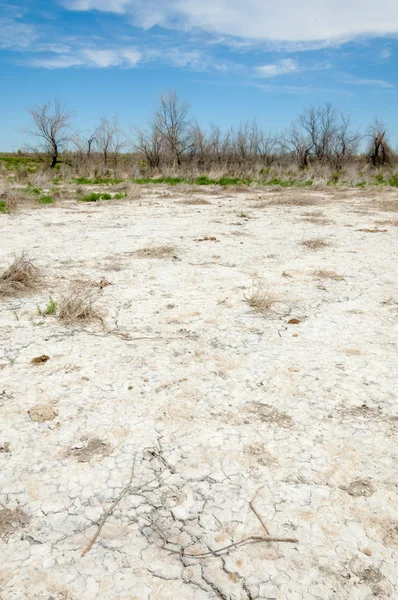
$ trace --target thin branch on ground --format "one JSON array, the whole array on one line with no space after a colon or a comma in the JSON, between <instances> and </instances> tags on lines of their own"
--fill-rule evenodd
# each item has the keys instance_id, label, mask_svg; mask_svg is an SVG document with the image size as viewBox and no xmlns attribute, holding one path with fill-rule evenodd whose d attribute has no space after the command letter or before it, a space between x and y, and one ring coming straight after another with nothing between
<instances>
[{"instance_id":1,"label":"thin branch on ground","mask_svg":"<svg viewBox=\"0 0 398 600\"><path fill-rule=\"evenodd\" d=\"M168 544L173 545L178 545L166 539L159 527L152 523L151 525L155 528L163 541L163 545L162 548L171 553L180 555L181 557L194 558L205 558L218 557L228 553L230 551L249 544L264 543L264 542L293 543L297 543L300 541L295 538L282 538L270 536L269 531L263 520L254 506L254 502L259 492L263 488L259 488L249 503L251 509L260 522L262 527L267 534L266 536L259 536L255 535L249 536L238 542L234 542L228 545L215 550L211 550L200 553L194 553L188 552L182 547L175 549L167 547Z\"/></svg>"}]
</instances>

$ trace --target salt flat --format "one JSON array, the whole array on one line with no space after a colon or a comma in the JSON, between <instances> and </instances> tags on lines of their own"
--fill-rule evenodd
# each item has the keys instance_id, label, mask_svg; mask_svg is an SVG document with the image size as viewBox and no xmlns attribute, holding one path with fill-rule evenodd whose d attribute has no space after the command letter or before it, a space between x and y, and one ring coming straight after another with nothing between
<instances>
[{"instance_id":1,"label":"salt flat","mask_svg":"<svg viewBox=\"0 0 398 600\"><path fill-rule=\"evenodd\" d=\"M223 598L230 600L358 600L398 598L397 349L398 299L397 192L382 190L287 190L147 187L134 200L77 203L72 197L40 209L28 207L14 216L0 215L0 267L5 268L15 253L26 252L40 268L44 278L41 289L31 296L0 299L0 600L199 600ZM76 280L94 289L102 320L65 326L56 315L41 315L50 297L58 302ZM257 289L273 298L269 310L257 311L247 303ZM38 404L53 410L47 421L35 422L32 410ZM271 537L298 539L294 542L268 542L252 538L268 536L255 512L263 519ZM46 362L32 364L32 358L48 355ZM209 552L210 557L189 556Z\"/></svg>"}]
</instances>

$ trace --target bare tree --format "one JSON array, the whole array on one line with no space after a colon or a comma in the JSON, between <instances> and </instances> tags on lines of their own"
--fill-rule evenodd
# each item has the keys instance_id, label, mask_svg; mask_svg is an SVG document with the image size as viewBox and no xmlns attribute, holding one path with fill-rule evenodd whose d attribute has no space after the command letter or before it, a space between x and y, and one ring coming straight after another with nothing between
<instances>
[{"instance_id":1,"label":"bare tree","mask_svg":"<svg viewBox=\"0 0 398 600\"><path fill-rule=\"evenodd\" d=\"M98 150L102 153L105 167L107 167L110 159L112 157L115 167L121 150L125 144L124 136L119 124L118 117L116 114L110 119L103 116L101 119L100 124L95 133L95 139Z\"/></svg>"},{"instance_id":2,"label":"bare tree","mask_svg":"<svg viewBox=\"0 0 398 600\"><path fill-rule=\"evenodd\" d=\"M360 132L351 128L351 120L350 116L341 113L335 131L332 143L332 162L335 169L341 170L348 159L353 157L358 150L358 147L362 138Z\"/></svg>"},{"instance_id":3,"label":"bare tree","mask_svg":"<svg viewBox=\"0 0 398 600\"><path fill-rule=\"evenodd\" d=\"M154 117L154 121L163 141L165 149L171 157L174 163L180 165L183 156L190 148L192 143L191 130L191 123L188 116L190 104L180 99L175 91L169 91L164 95L160 94L159 104L155 111Z\"/></svg>"},{"instance_id":4,"label":"bare tree","mask_svg":"<svg viewBox=\"0 0 398 600\"><path fill-rule=\"evenodd\" d=\"M34 128L27 132L38 140L38 146L33 149L48 155L51 159L51 168L54 168L59 161L59 155L66 147L71 140L70 127L70 123L73 113L67 110L66 106L61 104L59 100L54 100L54 106L49 102L41 106L29 108L28 111L33 121Z\"/></svg>"},{"instance_id":5,"label":"bare tree","mask_svg":"<svg viewBox=\"0 0 398 600\"><path fill-rule=\"evenodd\" d=\"M376 119L371 125L368 130L369 144L367 155L368 160L373 167L383 166L387 164L390 164L392 156L392 151L388 142L386 128L380 120Z\"/></svg>"},{"instance_id":6,"label":"bare tree","mask_svg":"<svg viewBox=\"0 0 398 600\"><path fill-rule=\"evenodd\" d=\"M134 149L143 155L144 155L150 167L158 169L161 165L162 147L163 139L156 122L151 122L147 130L136 129L136 135L134 143Z\"/></svg>"}]
</instances>

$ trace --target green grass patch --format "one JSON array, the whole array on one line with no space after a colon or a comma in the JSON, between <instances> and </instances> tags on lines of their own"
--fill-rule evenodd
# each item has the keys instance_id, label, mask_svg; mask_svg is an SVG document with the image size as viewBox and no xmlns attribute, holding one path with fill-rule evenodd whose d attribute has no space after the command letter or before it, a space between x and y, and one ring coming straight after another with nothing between
<instances>
[{"instance_id":1,"label":"green grass patch","mask_svg":"<svg viewBox=\"0 0 398 600\"><path fill-rule=\"evenodd\" d=\"M72 180L78 184L85 185L92 185L111 184L115 184L123 182L125 180L118 178L95 178L91 179L84 177L77 177L79 178L75 178Z\"/></svg>"},{"instance_id":2,"label":"green grass patch","mask_svg":"<svg viewBox=\"0 0 398 600\"><path fill-rule=\"evenodd\" d=\"M0 200L0 213L8 214L9 212L9 210L6 201Z\"/></svg>"},{"instance_id":3,"label":"green grass patch","mask_svg":"<svg viewBox=\"0 0 398 600\"><path fill-rule=\"evenodd\" d=\"M21 167L25 167L29 172L35 172L41 164L39 159L35 157L29 156L22 156L14 155L0 154L0 163L4 165L6 169L10 171L14 171Z\"/></svg>"},{"instance_id":4,"label":"green grass patch","mask_svg":"<svg viewBox=\"0 0 398 600\"><path fill-rule=\"evenodd\" d=\"M52 196L46 195L42 195L44 196L40 196L35 200L40 204L50 204L55 203L55 198Z\"/></svg>"},{"instance_id":5,"label":"green grass patch","mask_svg":"<svg viewBox=\"0 0 398 600\"><path fill-rule=\"evenodd\" d=\"M125 192L118 192L120 193L116 193L113 198L116 199L121 199L126 197L127 195L127 193Z\"/></svg>"},{"instance_id":6,"label":"green grass patch","mask_svg":"<svg viewBox=\"0 0 398 600\"><path fill-rule=\"evenodd\" d=\"M102 200L108 200L112 199L112 195L108 193L94 192L91 193L78 198L78 201L83 202L96 202Z\"/></svg>"},{"instance_id":7,"label":"green grass patch","mask_svg":"<svg viewBox=\"0 0 398 600\"><path fill-rule=\"evenodd\" d=\"M260 183L265 186L269 186L292 187L310 187L314 184L312 179L302 181L291 179L286 179L286 180L278 178L273 178L273 179L261 181Z\"/></svg>"}]
</instances>

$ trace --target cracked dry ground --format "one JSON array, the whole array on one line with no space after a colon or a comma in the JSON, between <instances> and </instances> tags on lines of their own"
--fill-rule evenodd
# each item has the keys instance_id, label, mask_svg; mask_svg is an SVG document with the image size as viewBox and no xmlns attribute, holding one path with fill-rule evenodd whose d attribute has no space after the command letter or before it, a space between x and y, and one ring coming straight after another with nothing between
<instances>
[{"instance_id":1,"label":"cracked dry ground","mask_svg":"<svg viewBox=\"0 0 398 600\"><path fill-rule=\"evenodd\" d=\"M0 265L4 268L16 252L27 251L45 276L41 289L31 296L1 300L0 409L0 600L203 600L208 599L327 600L398 599L397 350L398 290L397 193L380 190L327 191L197 190L154 188L143 190L141 200L84 204L65 200L52 207L25 210L14 216L1 215ZM104 321L66 327L56 317L38 314L52 296L57 302L69 284L75 281L110 282L95 289ZM298 543L257 542L233 547L219 557L215 550L265 532L248 503L260 487L254 506L274 538L297 538ZM275 301L267 313L255 312L245 300L258 277ZM47 406L49 421L37 422L31 418L36 404ZM82 557L108 508L110 512L91 548ZM302 243L319 238L328 243L314 248ZM211 557L188 556L210 551Z\"/></svg>"}]
</instances>

